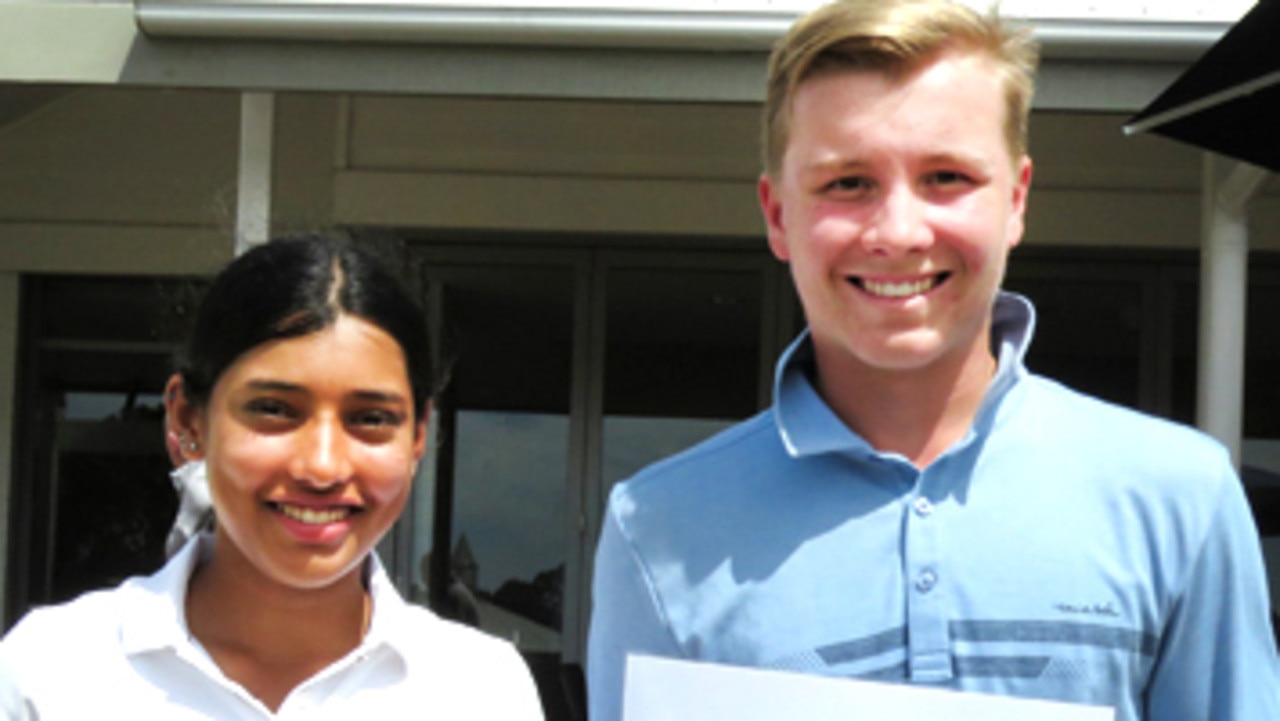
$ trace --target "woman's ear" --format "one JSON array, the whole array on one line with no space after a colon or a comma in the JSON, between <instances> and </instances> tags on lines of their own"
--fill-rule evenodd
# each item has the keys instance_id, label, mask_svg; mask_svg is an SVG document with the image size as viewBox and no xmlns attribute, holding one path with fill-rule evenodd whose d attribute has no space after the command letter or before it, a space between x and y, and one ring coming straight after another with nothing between
<instances>
[{"instance_id":1,"label":"woman's ear","mask_svg":"<svg viewBox=\"0 0 1280 721\"><path fill-rule=\"evenodd\" d=\"M429 423L433 410L433 402L428 398L423 410L422 417L417 420L414 431L413 452L416 466L417 461L419 461L425 452L429 429Z\"/></svg>"},{"instance_id":2,"label":"woman's ear","mask_svg":"<svg viewBox=\"0 0 1280 721\"><path fill-rule=\"evenodd\" d=\"M200 460L205 456L199 410L186 396L181 375L175 373L168 381L164 392L166 445L171 459L175 466L179 466L186 462Z\"/></svg>"}]
</instances>

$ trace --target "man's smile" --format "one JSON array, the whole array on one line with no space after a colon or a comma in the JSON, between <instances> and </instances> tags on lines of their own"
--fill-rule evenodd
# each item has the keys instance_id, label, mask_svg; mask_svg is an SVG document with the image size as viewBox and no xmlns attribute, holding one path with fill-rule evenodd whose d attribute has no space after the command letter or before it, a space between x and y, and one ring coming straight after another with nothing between
<instances>
[{"instance_id":1,"label":"man's smile","mask_svg":"<svg viewBox=\"0 0 1280 721\"><path fill-rule=\"evenodd\" d=\"M932 290L947 280L951 274L948 270L943 272L914 279L894 281L865 278L858 276L850 276L849 281L857 288L873 296L894 299L903 298L925 294Z\"/></svg>"}]
</instances>

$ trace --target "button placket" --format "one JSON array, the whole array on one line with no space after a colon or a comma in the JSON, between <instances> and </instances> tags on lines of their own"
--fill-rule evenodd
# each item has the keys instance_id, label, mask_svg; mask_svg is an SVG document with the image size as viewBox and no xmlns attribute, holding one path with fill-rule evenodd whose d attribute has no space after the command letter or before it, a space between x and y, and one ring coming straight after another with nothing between
<instances>
[{"instance_id":1,"label":"button placket","mask_svg":"<svg viewBox=\"0 0 1280 721\"><path fill-rule=\"evenodd\" d=\"M905 560L907 608L909 675L913 681L930 683L946 681L952 677L951 644L948 622L950 611L942 578L942 529L937 509L927 490L936 484L929 474L938 472L937 464L920 475L914 487L915 493L905 508Z\"/></svg>"},{"instance_id":2,"label":"button placket","mask_svg":"<svg viewBox=\"0 0 1280 721\"><path fill-rule=\"evenodd\" d=\"M917 515L921 518L927 518L932 515L934 508L932 503L927 497L919 496L914 500L913 507Z\"/></svg>"},{"instance_id":3,"label":"button placket","mask_svg":"<svg viewBox=\"0 0 1280 721\"><path fill-rule=\"evenodd\" d=\"M926 594L933 590L937 582L937 575L932 569L926 568L917 575L915 586L917 590L922 594Z\"/></svg>"}]
</instances>

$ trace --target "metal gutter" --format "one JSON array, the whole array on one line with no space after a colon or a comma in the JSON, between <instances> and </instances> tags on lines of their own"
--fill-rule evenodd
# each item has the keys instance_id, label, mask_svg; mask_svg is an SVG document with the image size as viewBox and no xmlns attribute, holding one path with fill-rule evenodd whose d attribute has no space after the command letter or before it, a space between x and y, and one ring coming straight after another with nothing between
<instances>
[{"instance_id":1,"label":"metal gutter","mask_svg":"<svg viewBox=\"0 0 1280 721\"><path fill-rule=\"evenodd\" d=\"M469 8L424 4L379 5L375 4L342 5L321 3L285 4L278 2L207 2L183 0L135 0L136 19L141 30L152 37L297 40L337 42L597 47L640 49L733 50L767 50L795 19L796 13L727 12L536 8Z\"/></svg>"},{"instance_id":2,"label":"metal gutter","mask_svg":"<svg viewBox=\"0 0 1280 721\"><path fill-rule=\"evenodd\" d=\"M1041 42L1044 57L1050 59L1112 60L1166 62L1189 62L1199 57L1230 28L1231 23L1181 23L1162 22L1033 20L1027 21L1032 24L1036 38Z\"/></svg>"},{"instance_id":3,"label":"metal gutter","mask_svg":"<svg viewBox=\"0 0 1280 721\"><path fill-rule=\"evenodd\" d=\"M335 42L496 45L649 49L676 49L690 51L767 51L797 17L797 11L729 11L641 9L463 7L426 2L374 3L296 2L257 0L134 0L135 16L141 31L155 38L252 39ZM1188 61L1197 57L1226 31L1230 23L1137 22L1133 21L1030 19L1047 58L1156 61Z\"/></svg>"}]
</instances>

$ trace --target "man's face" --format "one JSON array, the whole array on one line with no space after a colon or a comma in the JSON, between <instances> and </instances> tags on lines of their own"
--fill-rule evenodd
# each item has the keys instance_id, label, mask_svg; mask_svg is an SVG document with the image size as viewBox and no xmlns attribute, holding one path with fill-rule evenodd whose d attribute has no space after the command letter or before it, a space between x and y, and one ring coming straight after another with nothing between
<instances>
[{"instance_id":1,"label":"man's face","mask_svg":"<svg viewBox=\"0 0 1280 721\"><path fill-rule=\"evenodd\" d=\"M807 79L797 90L791 111L789 140L778 172L761 177L759 191L772 252L789 264L820 358L882 371L921 370L986 355L991 305L1003 276L1008 251L1020 240L1031 168L1028 157L1012 158L1004 138L1005 97L990 60L975 54L944 53L915 72L894 78L870 71L837 71Z\"/></svg>"}]
</instances>

